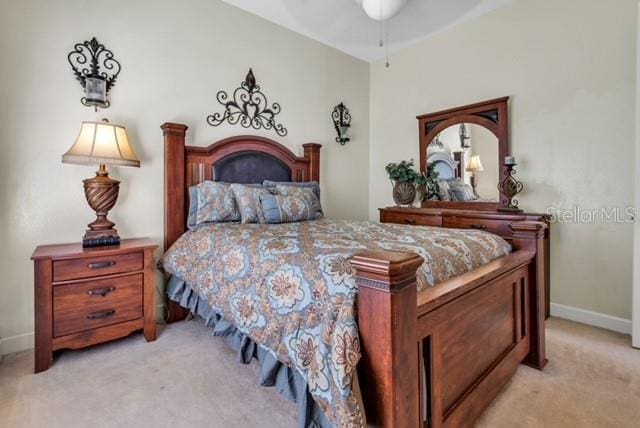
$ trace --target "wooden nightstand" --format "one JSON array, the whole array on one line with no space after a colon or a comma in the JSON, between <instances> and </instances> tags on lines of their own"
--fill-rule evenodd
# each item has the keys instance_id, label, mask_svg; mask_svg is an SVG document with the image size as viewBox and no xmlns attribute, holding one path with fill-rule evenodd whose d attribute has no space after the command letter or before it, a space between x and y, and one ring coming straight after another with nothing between
<instances>
[{"instance_id":1,"label":"wooden nightstand","mask_svg":"<svg viewBox=\"0 0 640 428\"><path fill-rule=\"evenodd\" d=\"M120 245L89 248L84 248L79 244L50 245L37 247L31 258L34 262L35 312L35 373L47 370L51 365L54 351L62 349L77 349L126 336L137 330L143 329L146 341L156 340L155 303L155 272L154 255L157 245L149 239L126 239Z\"/></svg>"}]
</instances>

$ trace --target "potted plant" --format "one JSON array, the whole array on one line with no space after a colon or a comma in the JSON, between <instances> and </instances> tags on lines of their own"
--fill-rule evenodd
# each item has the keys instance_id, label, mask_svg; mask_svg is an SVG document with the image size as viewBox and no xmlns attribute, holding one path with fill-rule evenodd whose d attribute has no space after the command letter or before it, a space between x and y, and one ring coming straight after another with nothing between
<instances>
[{"instance_id":1,"label":"potted plant","mask_svg":"<svg viewBox=\"0 0 640 428\"><path fill-rule=\"evenodd\" d=\"M429 199L440 199L439 193L440 191L438 181L439 173L435 169L435 165L432 164L427 167L427 172L418 174L415 181L416 192L417 194L416 199L419 203Z\"/></svg>"},{"instance_id":2,"label":"potted plant","mask_svg":"<svg viewBox=\"0 0 640 428\"><path fill-rule=\"evenodd\" d=\"M408 205L412 204L416 196L416 191L415 184L419 173L415 171L413 158L409 161L402 161L398 163L389 163L385 168L393 185L393 196L394 202L398 205Z\"/></svg>"},{"instance_id":3,"label":"potted plant","mask_svg":"<svg viewBox=\"0 0 640 428\"><path fill-rule=\"evenodd\" d=\"M427 168L427 172L424 174L425 188L425 199L436 199L441 200L440 193L440 188L438 180L439 174L435 169L435 164L431 163Z\"/></svg>"}]
</instances>

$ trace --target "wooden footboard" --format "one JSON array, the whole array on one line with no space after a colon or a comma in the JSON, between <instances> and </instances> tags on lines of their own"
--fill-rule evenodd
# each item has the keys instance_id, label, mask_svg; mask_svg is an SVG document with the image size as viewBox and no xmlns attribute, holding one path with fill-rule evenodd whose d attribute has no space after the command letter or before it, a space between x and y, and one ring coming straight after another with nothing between
<instances>
[{"instance_id":1,"label":"wooden footboard","mask_svg":"<svg viewBox=\"0 0 640 428\"><path fill-rule=\"evenodd\" d=\"M359 254L352 259L359 289L358 304L358 318L362 352L359 374L367 419L372 425L390 427L417 427L427 423L429 427L471 425L482 413L515 372L521 361L541 369L546 362L544 344L544 287L539 279L543 271L544 255L541 249L545 224L536 222L521 222L512 224L514 252L477 269L419 293L416 286L416 271L423 260L412 253L382 252Z\"/></svg>"}]
</instances>

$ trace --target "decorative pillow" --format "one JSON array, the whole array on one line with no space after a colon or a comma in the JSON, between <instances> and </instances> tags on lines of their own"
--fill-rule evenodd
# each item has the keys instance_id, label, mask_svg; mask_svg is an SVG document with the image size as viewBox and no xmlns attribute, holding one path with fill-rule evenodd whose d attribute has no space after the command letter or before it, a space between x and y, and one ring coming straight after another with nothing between
<instances>
[{"instance_id":1,"label":"decorative pillow","mask_svg":"<svg viewBox=\"0 0 640 428\"><path fill-rule=\"evenodd\" d=\"M438 180L439 190L439 196L441 201L451 201L451 191L449 183L449 181L445 180Z\"/></svg>"},{"instance_id":2,"label":"decorative pillow","mask_svg":"<svg viewBox=\"0 0 640 428\"><path fill-rule=\"evenodd\" d=\"M229 185L210 181L206 181L189 188L190 205L187 224L190 229L194 229L201 224L211 222L227 222L240 220L240 215L236 207L234 196Z\"/></svg>"},{"instance_id":3,"label":"decorative pillow","mask_svg":"<svg viewBox=\"0 0 640 428\"><path fill-rule=\"evenodd\" d=\"M253 223L264 222L260 202L260 195L270 195L271 193L267 188L261 187L254 187L249 185L235 184L231 184L230 188L232 189L241 217L241 223Z\"/></svg>"},{"instance_id":4,"label":"decorative pillow","mask_svg":"<svg viewBox=\"0 0 640 428\"><path fill-rule=\"evenodd\" d=\"M304 197L267 194L261 194L260 199L262 214L265 222L270 224L295 222L311 220L315 220L315 213L311 199L308 195Z\"/></svg>"},{"instance_id":5,"label":"decorative pillow","mask_svg":"<svg viewBox=\"0 0 640 428\"><path fill-rule=\"evenodd\" d=\"M315 192L313 187L307 187L278 184L276 187L276 193L285 196L294 196L300 198L307 199L307 198L311 200L312 206L315 213L315 217L322 217L323 213L320 200Z\"/></svg>"},{"instance_id":6,"label":"decorative pillow","mask_svg":"<svg viewBox=\"0 0 640 428\"><path fill-rule=\"evenodd\" d=\"M320 187L319 183L317 181L299 182L280 182L274 181L266 180L261 184L265 187L275 189L279 185L295 187L306 188L311 188L319 200L321 200Z\"/></svg>"},{"instance_id":7,"label":"decorative pillow","mask_svg":"<svg viewBox=\"0 0 640 428\"><path fill-rule=\"evenodd\" d=\"M467 184L462 180L458 178L450 182L450 192L452 200L457 201L471 201L477 199L475 195L471 186Z\"/></svg>"}]
</instances>

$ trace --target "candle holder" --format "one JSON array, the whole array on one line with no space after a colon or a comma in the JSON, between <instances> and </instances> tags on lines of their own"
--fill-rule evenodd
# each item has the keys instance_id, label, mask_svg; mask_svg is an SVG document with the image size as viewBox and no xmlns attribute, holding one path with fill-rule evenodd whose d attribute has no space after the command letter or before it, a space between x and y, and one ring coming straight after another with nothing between
<instances>
[{"instance_id":1,"label":"candle holder","mask_svg":"<svg viewBox=\"0 0 640 428\"><path fill-rule=\"evenodd\" d=\"M498 208L497 210L503 212L510 212L517 213L522 212L522 209L518 208L518 201L513 198L524 189L524 184L520 181L514 178L516 172L514 168L517 164L514 162L505 162L504 178L498 185L497 187L500 193L504 196L506 205Z\"/></svg>"}]
</instances>

